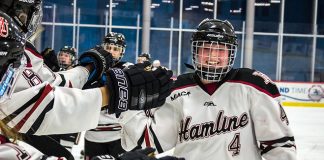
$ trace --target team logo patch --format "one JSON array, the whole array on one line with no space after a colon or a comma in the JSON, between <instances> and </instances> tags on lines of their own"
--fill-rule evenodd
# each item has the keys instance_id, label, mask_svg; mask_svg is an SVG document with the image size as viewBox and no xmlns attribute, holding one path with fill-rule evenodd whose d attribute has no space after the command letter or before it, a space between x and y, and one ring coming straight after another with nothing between
<instances>
[{"instance_id":1,"label":"team logo patch","mask_svg":"<svg viewBox=\"0 0 324 160\"><path fill-rule=\"evenodd\" d=\"M217 106L211 101L207 101L209 102L205 102L204 105L205 106L209 107L210 106Z\"/></svg>"},{"instance_id":2,"label":"team logo patch","mask_svg":"<svg viewBox=\"0 0 324 160\"><path fill-rule=\"evenodd\" d=\"M8 21L2 17L0 17L0 37L4 38L8 37L9 33L8 26Z\"/></svg>"},{"instance_id":3,"label":"team logo patch","mask_svg":"<svg viewBox=\"0 0 324 160\"><path fill-rule=\"evenodd\" d=\"M175 93L175 94L171 96L171 101L172 101L182 96L188 96L192 93L189 92L184 91L177 93Z\"/></svg>"},{"instance_id":4,"label":"team logo patch","mask_svg":"<svg viewBox=\"0 0 324 160\"><path fill-rule=\"evenodd\" d=\"M219 34L207 34L207 37L212 37L220 39L224 38L224 36Z\"/></svg>"},{"instance_id":5,"label":"team logo patch","mask_svg":"<svg viewBox=\"0 0 324 160\"><path fill-rule=\"evenodd\" d=\"M264 79L264 83L267 84L272 83L270 84L275 84L268 76L259 71L256 71L252 73L252 75L262 77L260 78Z\"/></svg>"}]
</instances>

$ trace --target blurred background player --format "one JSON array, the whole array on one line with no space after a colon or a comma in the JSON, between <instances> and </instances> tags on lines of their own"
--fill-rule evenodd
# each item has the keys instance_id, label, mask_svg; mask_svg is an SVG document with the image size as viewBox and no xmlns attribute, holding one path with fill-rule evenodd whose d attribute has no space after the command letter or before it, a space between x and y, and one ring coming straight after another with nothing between
<instances>
[{"instance_id":1,"label":"blurred background player","mask_svg":"<svg viewBox=\"0 0 324 160\"><path fill-rule=\"evenodd\" d=\"M138 56L137 61L137 63L142 63L147 62L152 63L150 61L151 59L151 55L148 53L142 53L142 54Z\"/></svg>"},{"instance_id":2,"label":"blurred background player","mask_svg":"<svg viewBox=\"0 0 324 160\"><path fill-rule=\"evenodd\" d=\"M152 64L152 70L156 70L157 68L161 66L161 64L160 60L154 60Z\"/></svg>"},{"instance_id":3,"label":"blurred background player","mask_svg":"<svg viewBox=\"0 0 324 160\"><path fill-rule=\"evenodd\" d=\"M98 124L97 128L85 132L85 145L84 147L85 159L91 159L99 155L104 155L108 154L116 157L126 151L121 148L120 133L121 127L115 114L108 114L108 110L103 110L100 114L99 124ZM111 53L114 61L113 67L116 67L122 69L126 69L134 64L127 62L122 62L121 60L124 55L126 47L126 43L125 38L123 34L114 32L110 32L105 36L101 45L107 52Z\"/></svg>"},{"instance_id":4,"label":"blurred background player","mask_svg":"<svg viewBox=\"0 0 324 160\"><path fill-rule=\"evenodd\" d=\"M60 67L60 71L62 71L66 70L71 69L76 65L77 61L77 56L76 49L70 46L63 46L65 47L61 48L57 55L58 63Z\"/></svg>"}]
</instances>

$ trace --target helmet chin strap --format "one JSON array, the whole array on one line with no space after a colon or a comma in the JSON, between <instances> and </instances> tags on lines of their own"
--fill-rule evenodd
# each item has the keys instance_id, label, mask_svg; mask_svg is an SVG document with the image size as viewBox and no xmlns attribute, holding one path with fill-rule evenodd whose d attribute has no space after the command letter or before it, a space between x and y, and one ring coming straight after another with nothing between
<instances>
[{"instance_id":1,"label":"helmet chin strap","mask_svg":"<svg viewBox=\"0 0 324 160\"><path fill-rule=\"evenodd\" d=\"M72 67L72 64L68 65L70 64L63 63L58 64L60 65L60 69L61 68L64 70L68 69L71 65Z\"/></svg>"}]
</instances>

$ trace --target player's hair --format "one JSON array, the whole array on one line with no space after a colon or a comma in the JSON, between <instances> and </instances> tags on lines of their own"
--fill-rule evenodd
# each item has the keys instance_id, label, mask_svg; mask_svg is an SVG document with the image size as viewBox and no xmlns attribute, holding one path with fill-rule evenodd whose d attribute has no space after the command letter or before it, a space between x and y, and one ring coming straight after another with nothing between
<instances>
[{"instance_id":1,"label":"player's hair","mask_svg":"<svg viewBox=\"0 0 324 160\"><path fill-rule=\"evenodd\" d=\"M10 138L13 143L17 142L17 140L22 140L22 137L20 133L14 128L9 127L4 121L0 120L0 128L1 134L8 138ZM3 113L0 113L5 115L1 109L1 111Z\"/></svg>"}]
</instances>

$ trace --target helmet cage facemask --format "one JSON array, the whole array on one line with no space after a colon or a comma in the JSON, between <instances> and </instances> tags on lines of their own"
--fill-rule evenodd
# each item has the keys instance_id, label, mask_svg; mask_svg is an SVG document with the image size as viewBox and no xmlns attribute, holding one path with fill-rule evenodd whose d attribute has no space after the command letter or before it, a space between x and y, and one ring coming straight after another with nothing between
<instances>
[{"instance_id":1,"label":"helmet cage facemask","mask_svg":"<svg viewBox=\"0 0 324 160\"><path fill-rule=\"evenodd\" d=\"M212 82L218 82L222 80L226 75L233 67L234 62L236 55L237 49L237 45L231 43L215 41L210 41L198 40L196 41L192 41L191 50L192 50L193 58L194 70L195 68L196 73L201 79ZM219 51L226 50L228 53L227 57L211 57L211 54L212 50L217 50ZM217 66L217 59L225 59L223 58L228 58L228 63L224 66ZM199 59L199 56L208 58L208 63L204 63L200 57ZM198 53L201 48L202 53ZM214 61L216 62L211 62Z\"/></svg>"},{"instance_id":2,"label":"helmet cage facemask","mask_svg":"<svg viewBox=\"0 0 324 160\"><path fill-rule=\"evenodd\" d=\"M41 22L43 14L42 9L42 5L41 1L36 1L32 4L27 4L24 2L19 2L15 3L9 11L13 18L18 24L23 31L23 32L27 34L27 37L31 36L36 30L38 26Z\"/></svg>"},{"instance_id":3,"label":"helmet cage facemask","mask_svg":"<svg viewBox=\"0 0 324 160\"><path fill-rule=\"evenodd\" d=\"M120 56L118 57L113 57L114 62L115 64L117 63L123 58L126 48L125 46L120 45L112 43L103 43L102 46L104 49L110 53L111 49L112 50L120 52Z\"/></svg>"},{"instance_id":4,"label":"helmet cage facemask","mask_svg":"<svg viewBox=\"0 0 324 160\"><path fill-rule=\"evenodd\" d=\"M57 55L58 63L60 68L64 70L66 70L71 66L76 65L76 60L75 55L74 55L71 53L67 51L60 51ZM70 62L71 64L66 63L66 61L60 61L62 60L58 57L62 54L64 53L69 55Z\"/></svg>"}]
</instances>

